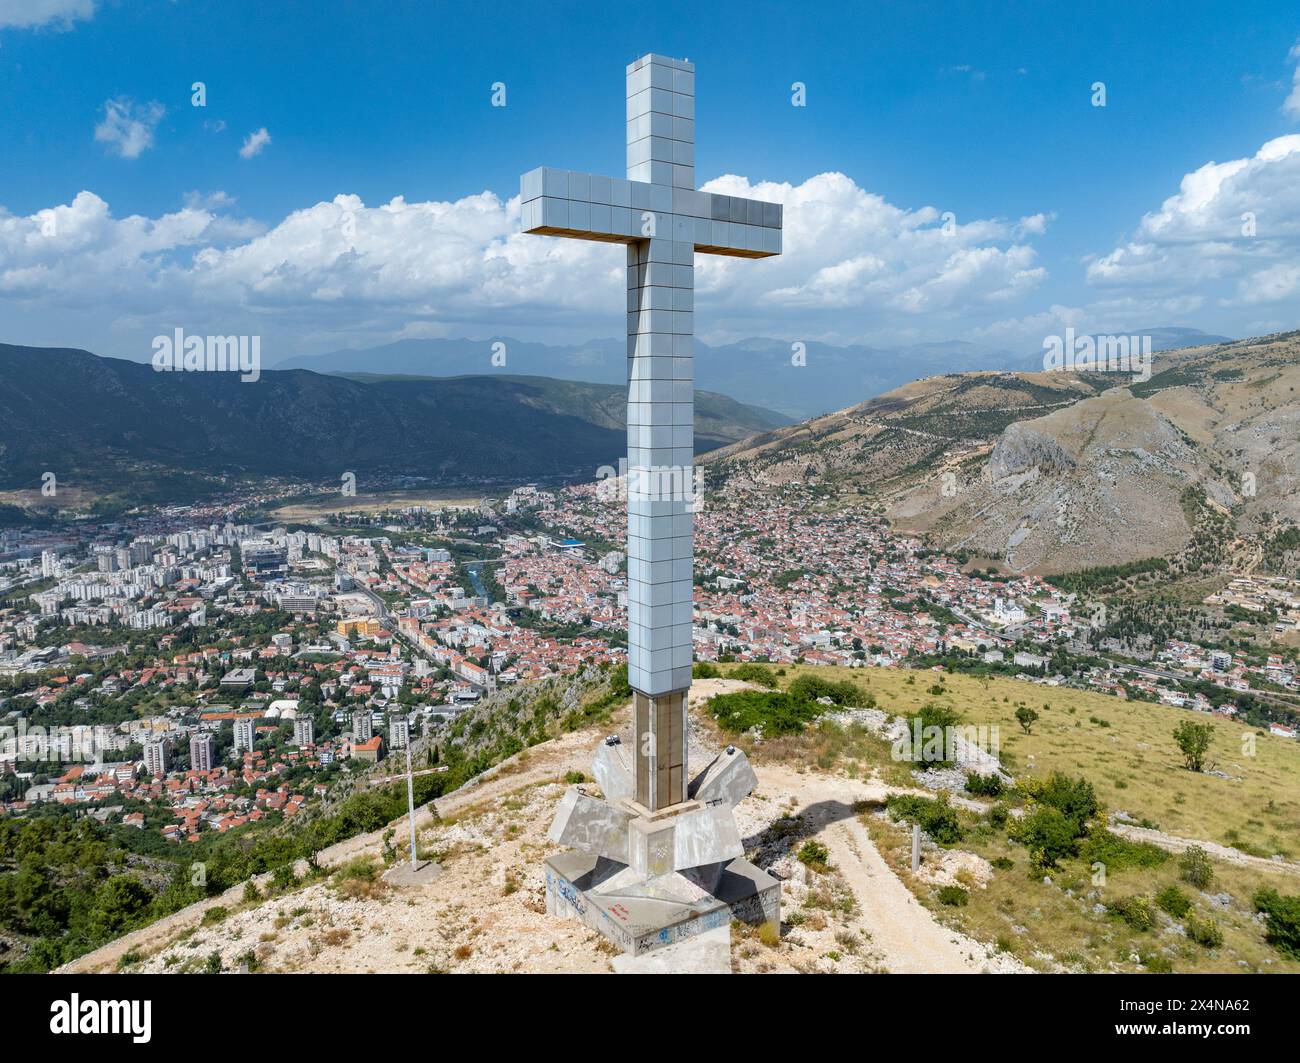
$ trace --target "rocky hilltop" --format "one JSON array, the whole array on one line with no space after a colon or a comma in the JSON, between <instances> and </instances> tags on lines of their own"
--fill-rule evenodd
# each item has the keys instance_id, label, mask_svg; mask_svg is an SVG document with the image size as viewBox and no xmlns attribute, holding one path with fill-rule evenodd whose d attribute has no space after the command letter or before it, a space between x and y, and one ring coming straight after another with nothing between
<instances>
[{"instance_id":1,"label":"rocky hilltop","mask_svg":"<svg viewBox=\"0 0 1300 1063\"><path fill-rule=\"evenodd\" d=\"M939 547L997 561L1016 571L1063 572L1174 555L1194 548L1209 527L1228 544L1271 535L1300 516L1300 332L1158 353L1148 380L1114 372L976 373L927 378L852 408L759 436L717 451L705 459L726 489L815 481L877 496L899 530L923 536Z\"/></svg>"}]
</instances>

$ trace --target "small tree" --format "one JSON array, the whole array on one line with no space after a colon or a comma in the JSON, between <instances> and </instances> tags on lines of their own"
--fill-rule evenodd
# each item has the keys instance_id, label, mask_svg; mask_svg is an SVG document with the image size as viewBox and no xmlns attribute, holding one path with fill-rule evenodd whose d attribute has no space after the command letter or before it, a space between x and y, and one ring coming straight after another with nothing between
<instances>
[{"instance_id":1,"label":"small tree","mask_svg":"<svg viewBox=\"0 0 1300 1063\"><path fill-rule=\"evenodd\" d=\"M1213 866L1205 850L1199 846L1190 846L1180 858L1180 873L1184 881L1198 889L1205 890L1212 884L1214 877Z\"/></svg>"},{"instance_id":2,"label":"small tree","mask_svg":"<svg viewBox=\"0 0 1300 1063\"><path fill-rule=\"evenodd\" d=\"M1187 770L1200 773L1203 769L1204 759L1213 738L1213 727L1209 724L1185 720L1175 728L1173 737L1184 757Z\"/></svg>"},{"instance_id":3,"label":"small tree","mask_svg":"<svg viewBox=\"0 0 1300 1063\"><path fill-rule=\"evenodd\" d=\"M1033 723L1039 718L1039 714L1034 710L1027 706L1019 706L1015 712L1015 716L1022 729L1025 734L1030 734Z\"/></svg>"},{"instance_id":4,"label":"small tree","mask_svg":"<svg viewBox=\"0 0 1300 1063\"><path fill-rule=\"evenodd\" d=\"M1013 838L1028 847L1035 863L1042 868L1055 868L1061 859L1075 855L1078 850L1079 826L1076 822L1051 805L1042 805L1016 823L1012 829Z\"/></svg>"}]
</instances>

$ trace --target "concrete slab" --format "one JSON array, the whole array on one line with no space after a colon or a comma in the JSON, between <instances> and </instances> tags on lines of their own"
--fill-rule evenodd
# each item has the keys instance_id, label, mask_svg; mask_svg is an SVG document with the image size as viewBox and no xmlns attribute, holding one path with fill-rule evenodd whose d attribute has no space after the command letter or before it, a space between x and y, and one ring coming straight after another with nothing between
<instances>
[{"instance_id":1,"label":"concrete slab","mask_svg":"<svg viewBox=\"0 0 1300 1063\"><path fill-rule=\"evenodd\" d=\"M405 887L423 885L433 881L441 874L441 867L434 862L430 861L420 862L413 870L408 859L397 864L384 873L383 879L389 884L396 887Z\"/></svg>"},{"instance_id":2,"label":"concrete slab","mask_svg":"<svg viewBox=\"0 0 1300 1063\"><path fill-rule=\"evenodd\" d=\"M619 974L731 974L731 927L727 926L703 932L692 937L636 957L625 955L617 957L611 962L615 972Z\"/></svg>"},{"instance_id":3,"label":"concrete slab","mask_svg":"<svg viewBox=\"0 0 1300 1063\"><path fill-rule=\"evenodd\" d=\"M743 856L744 850L730 807L702 808L678 817L674 822L672 867L677 871L711 864L720 863Z\"/></svg>"},{"instance_id":4,"label":"concrete slab","mask_svg":"<svg viewBox=\"0 0 1300 1063\"><path fill-rule=\"evenodd\" d=\"M594 856L628 863L629 827L632 818L627 812L571 788L562 798L554 820L548 832L548 837L555 843L579 849Z\"/></svg>"},{"instance_id":5,"label":"concrete slab","mask_svg":"<svg viewBox=\"0 0 1300 1063\"><path fill-rule=\"evenodd\" d=\"M757 787L757 777L744 752L733 746L728 746L691 782L688 793L691 798L711 807L721 805L732 808Z\"/></svg>"},{"instance_id":6,"label":"concrete slab","mask_svg":"<svg viewBox=\"0 0 1300 1063\"><path fill-rule=\"evenodd\" d=\"M623 747L617 736L611 736L599 746L593 759L593 771L597 782L609 803L614 804L622 799L635 797L635 785L630 765L623 755Z\"/></svg>"}]
</instances>

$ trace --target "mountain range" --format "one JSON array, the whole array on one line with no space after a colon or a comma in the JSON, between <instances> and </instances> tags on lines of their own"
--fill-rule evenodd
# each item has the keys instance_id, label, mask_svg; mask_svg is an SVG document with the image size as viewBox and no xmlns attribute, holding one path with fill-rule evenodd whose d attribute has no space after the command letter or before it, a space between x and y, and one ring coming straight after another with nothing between
<instances>
[{"instance_id":1,"label":"mountain range","mask_svg":"<svg viewBox=\"0 0 1300 1063\"><path fill-rule=\"evenodd\" d=\"M828 414L800 421L708 391L696 392L696 438L712 491L769 490L791 482L818 483L876 499L897 529L976 562L1047 574L1173 558L1183 573L1222 567L1276 569L1280 559L1270 544L1300 520L1300 332L1160 351L1148 373L976 371L930 375ZM267 369L256 383L242 383L236 373L158 373L149 366L74 350L0 347L0 487L34 493L45 471L114 505L197 497L233 477L283 477L320 482L352 470L371 488L408 476L431 484L504 483L592 476L625 454L625 386L499 373L454 377Z\"/></svg>"},{"instance_id":2,"label":"mountain range","mask_svg":"<svg viewBox=\"0 0 1300 1063\"><path fill-rule=\"evenodd\" d=\"M827 484L876 497L898 531L919 535L936 546L1019 571L1066 572L1174 557L1185 573L1207 571L1226 559L1244 571L1276 563L1272 544L1292 542L1285 528L1300 522L1300 332L1166 351L1154 360L1150 378L1112 372L966 373L922 379L860 404L716 450L702 458L724 490L771 489L790 482Z\"/></svg>"},{"instance_id":3,"label":"mountain range","mask_svg":"<svg viewBox=\"0 0 1300 1063\"><path fill-rule=\"evenodd\" d=\"M800 420L842 408L846 400L865 400L926 376L982 370L1031 370L1043 368L1043 350L1019 353L959 340L901 346L837 345L813 341L803 342L802 365L793 364L792 339L751 338L718 347L695 340L696 386ZM473 375L498 372L617 384L626 381L626 345L624 339L599 339L572 345L549 345L496 336L487 340L447 339L404 340L381 346L290 358L275 363L276 369L306 369L321 373L366 373L429 376ZM1227 338L1180 326L1138 330L1152 337L1153 351L1227 341ZM505 367L495 368L492 362L495 344L504 344Z\"/></svg>"},{"instance_id":4,"label":"mountain range","mask_svg":"<svg viewBox=\"0 0 1300 1063\"><path fill-rule=\"evenodd\" d=\"M325 375L304 370L264 371L258 381L245 383L233 372L156 372L150 365L96 356L85 350L0 346L0 489L37 489L45 472L55 472L57 484L99 489L148 501L180 490L186 477L210 480L245 475L337 480L345 470L377 477L410 476L446 483L588 476L626 454L625 386L510 375L439 378ZM696 449L705 450L787 423L787 418L710 392L696 392Z\"/></svg>"}]
</instances>

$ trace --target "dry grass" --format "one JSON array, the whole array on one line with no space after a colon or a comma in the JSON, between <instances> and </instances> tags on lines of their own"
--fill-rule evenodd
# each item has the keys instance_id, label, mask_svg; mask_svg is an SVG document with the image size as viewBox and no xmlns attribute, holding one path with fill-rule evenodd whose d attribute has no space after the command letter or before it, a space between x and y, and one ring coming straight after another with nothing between
<instances>
[{"instance_id":1,"label":"dry grass","mask_svg":"<svg viewBox=\"0 0 1300 1063\"><path fill-rule=\"evenodd\" d=\"M390 509L417 505L432 509L439 509L454 506L476 506L481 500L480 496L467 497L463 491L393 491L373 493L360 493L351 497L344 498L335 493L314 500L297 502L277 508L270 514L273 519L292 521L306 521L343 513L372 513Z\"/></svg>"},{"instance_id":2,"label":"dry grass","mask_svg":"<svg viewBox=\"0 0 1300 1063\"><path fill-rule=\"evenodd\" d=\"M331 884L340 897L347 899L379 899L390 889L381 876L381 867L374 856L358 856L341 866L331 877Z\"/></svg>"},{"instance_id":3,"label":"dry grass","mask_svg":"<svg viewBox=\"0 0 1300 1063\"><path fill-rule=\"evenodd\" d=\"M853 681L876 698L877 707L896 715L909 715L930 701L957 708L966 724L996 728L1001 759L1015 777L1044 777L1053 770L1083 776L1092 782L1103 805L1172 834L1234 846L1253 855L1300 858L1300 742L1269 735L1230 720L1151 703L1129 701L1104 694L1043 686L1015 679L970 677L899 669L851 669L785 665L782 687L804 672ZM885 783L912 785L909 766L891 760L887 743L856 728L813 726L800 735L766 741L756 748L744 738L739 742L759 760L797 761L825 757L846 774L865 777L875 770ZM1215 734L1208 761L1230 778L1186 771L1172 735L1177 724L1189 718L1212 725ZM1030 735L1022 733L1014 712L1022 702L1040 714ZM1247 741L1254 741L1253 756L1242 753ZM945 693L929 692L940 681Z\"/></svg>"},{"instance_id":4,"label":"dry grass","mask_svg":"<svg viewBox=\"0 0 1300 1063\"><path fill-rule=\"evenodd\" d=\"M1300 972L1300 963L1287 959L1263 941L1263 929L1255 920L1250 898L1262 885L1287 886L1275 875L1215 862L1215 882L1203 893L1180 881L1178 859L1172 855L1157 867L1109 869L1103 885L1094 885L1092 868L1084 859L1068 859L1049 872L1032 869L1026 849L968 812L960 813L968 834L956 848L976 853L990 861L1011 861L1011 866L996 867L985 888L970 887L968 903L959 909L939 903L936 887L911 875L909 830L871 813L862 818L886 862L940 921L976 939L992 943L1038 970L1066 969L1085 972L1166 970L1182 973ZM1116 915L1094 909L1134 895L1152 898L1170 884L1177 884L1193 899L1193 910L1198 919L1214 918L1224 935L1223 946L1209 951L1185 937L1186 920L1175 920L1158 911L1154 929L1136 932ZM1209 898L1227 893L1230 898L1226 909L1213 904Z\"/></svg>"}]
</instances>

